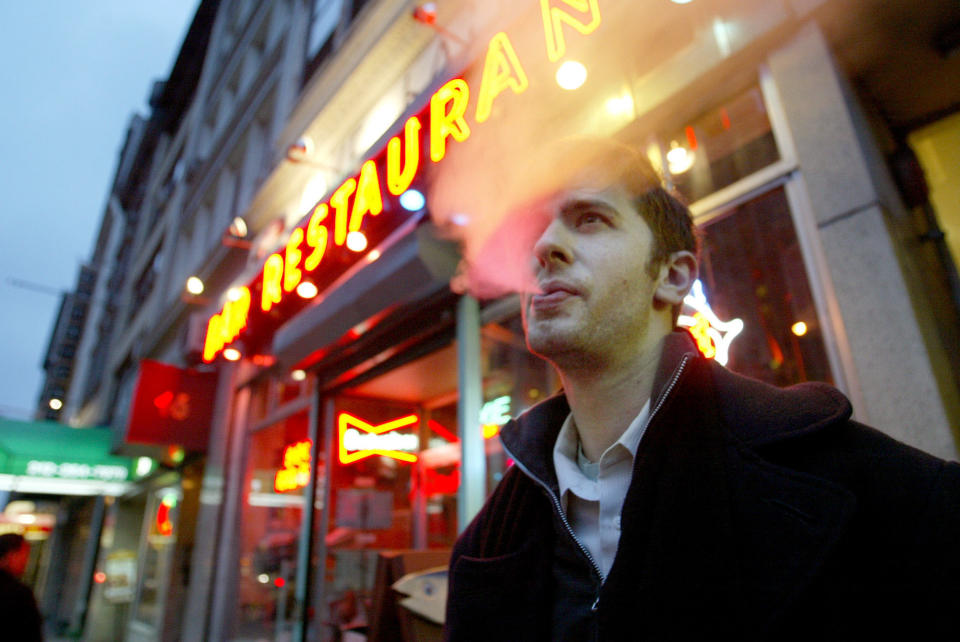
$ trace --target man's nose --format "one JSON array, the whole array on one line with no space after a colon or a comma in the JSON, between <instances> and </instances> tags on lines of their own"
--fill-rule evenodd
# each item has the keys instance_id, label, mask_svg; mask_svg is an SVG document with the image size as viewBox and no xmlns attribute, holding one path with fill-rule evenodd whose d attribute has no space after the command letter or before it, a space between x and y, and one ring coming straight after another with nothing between
<instances>
[{"instance_id":1,"label":"man's nose","mask_svg":"<svg viewBox=\"0 0 960 642\"><path fill-rule=\"evenodd\" d=\"M538 266L543 269L571 262L572 256L568 235L560 220L552 219L534 244L534 256L537 263L534 267Z\"/></svg>"}]
</instances>

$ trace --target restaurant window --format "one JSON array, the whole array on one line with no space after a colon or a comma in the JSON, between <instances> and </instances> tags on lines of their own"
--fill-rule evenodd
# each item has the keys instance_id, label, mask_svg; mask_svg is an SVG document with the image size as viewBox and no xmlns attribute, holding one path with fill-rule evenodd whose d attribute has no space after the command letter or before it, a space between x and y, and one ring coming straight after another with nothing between
<instances>
[{"instance_id":1,"label":"restaurant window","mask_svg":"<svg viewBox=\"0 0 960 642\"><path fill-rule=\"evenodd\" d=\"M677 123L658 136L656 156L662 158L664 173L688 203L693 203L775 162L780 158L761 90L758 86L754 86L687 122Z\"/></svg>"},{"instance_id":2,"label":"restaurant window","mask_svg":"<svg viewBox=\"0 0 960 642\"><path fill-rule=\"evenodd\" d=\"M704 298L715 315L724 323L739 319L743 329L729 342L729 369L780 386L811 380L832 382L832 378L824 342L823 329L820 325L784 189L778 187L733 208L708 222L702 229L704 237L700 265L700 276Z\"/></svg>"},{"instance_id":3,"label":"restaurant window","mask_svg":"<svg viewBox=\"0 0 960 642\"><path fill-rule=\"evenodd\" d=\"M298 574L305 570L297 568L297 555L304 501L304 491L310 472L310 448L308 440L308 412L302 410L253 433L250 439L244 483L242 515L238 525L240 546L236 615L234 619L233 639L288 639L294 628L294 590Z\"/></svg>"},{"instance_id":4,"label":"restaurant window","mask_svg":"<svg viewBox=\"0 0 960 642\"><path fill-rule=\"evenodd\" d=\"M336 447L332 460L329 520L325 525L318 509L317 522L326 544L326 562L315 561L314 568L324 569L322 599L317 609L334 639L346 631L361 631L369 624L372 614L378 556L380 552L410 549L449 549L457 535L457 493L460 481L457 357L456 345L452 344L351 387L334 397L333 423Z\"/></svg>"},{"instance_id":5,"label":"restaurant window","mask_svg":"<svg viewBox=\"0 0 960 642\"><path fill-rule=\"evenodd\" d=\"M141 543L141 564L137 597L132 619L154 629L160 624L164 606L166 588L179 525L179 506L182 499L182 492L179 487L172 486L152 491L148 502L144 530L146 534L145 541Z\"/></svg>"},{"instance_id":6,"label":"restaurant window","mask_svg":"<svg viewBox=\"0 0 960 642\"><path fill-rule=\"evenodd\" d=\"M509 311L505 318L491 321L482 327L483 400L480 422L487 438L487 494L491 493L506 472L509 462L498 439L492 438L509 418L516 417L533 405L556 393L560 387L555 371L547 362L529 352L526 346L518 302L504 307Z\"/></svg>"}]
</instances>

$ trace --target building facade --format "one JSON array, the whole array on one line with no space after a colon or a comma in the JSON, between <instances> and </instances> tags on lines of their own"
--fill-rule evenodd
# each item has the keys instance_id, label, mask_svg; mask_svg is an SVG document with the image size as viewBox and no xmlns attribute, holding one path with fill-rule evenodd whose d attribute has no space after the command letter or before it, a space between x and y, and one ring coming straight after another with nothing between
<instances>
[{"instance_id":1,"label":"building facade","mask_svg":"<svg viewBox=\"0 0 960 642\"><path fill-rule=\"evenodd\" d=\"M502 287L484 290L480 299L461 294L464 257L485 281L509 285L517 239L511 228L482 225L537 195L537 152L559 137L582 135L613 137L642 151L690 205L704 238L701 281L681 317L709 353L737 371L783 386L806 380L830 381L851 397L857 418L925 451L956 460L960 403L956 271L939 229L950 229L950 215L927 194L923 176L941 193L951 187L948 158L960 97L956 34L960 13L954 3L777 1L663 3L657 8L613 1L415 5L390 0L201 2L169 79L155 91L151 117L133 122L97 246L94 306L79 345L82 359L67 392L66 421L113 424L121 453L154 455L166 465L107 510L97 565L107 579L91 593L87 639L336 639L344 630L385 627L380 552L412 549L443 554L509 465L494 436L502 422L556 390L554 372L525 351L517 298ZM169 394L144 398L151 361L186 372ZM145 399L158 417L138 411ZM204 284L188 293L189 276Z\"/></svg>"}]
</instances>

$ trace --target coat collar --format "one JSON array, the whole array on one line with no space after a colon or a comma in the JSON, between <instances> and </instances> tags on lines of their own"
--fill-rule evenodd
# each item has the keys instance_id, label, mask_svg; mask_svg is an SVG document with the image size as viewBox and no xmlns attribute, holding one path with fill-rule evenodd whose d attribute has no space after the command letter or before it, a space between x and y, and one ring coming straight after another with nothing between
<instances>
[{"instance_id":1,"label":"coat collar","mask_svg":"<svg viewBox=\"0 0 960 642\"><path fill-rule=\"evenodd\" d=\"M617 617L635 612L637 602L652 616L643 620L644 637L700 637L712 633L706 623L723 622L749 637L760 637L816 575L845 530L855 504L852 493L827 480L774 464L758 454L760 447L825 431L850 417L850 405L841 394L822 384L804 384L783 390L736 375L696 354L688 334L675 332L666 339L654 386L654 411L636 457L634 477L623 507L621 540L632 544L620 547L601 594L602 629L618 630ZM524 471L557 489L550 455L558 432L569 408L562 394L546 400L503 428L501 436L506 449ZM704 611L692 618L682 610L693 604Z\"/></svg>"},{"instance_id":2,"label":"coat collar","mask_svg":"<svg viewBox=\"0 0 960 642\"><path fill-rule=\"evenodd\" d=\"M709 371L714 384L718 410L724 427L739 441L751 447L758 447L817 432L849 419L852 411L850 403L839 391L823 383L811 382L780 388L736 374L711 361ZM530 409L504 426L500 435L506 449L516 458L520 457L525 467L545 482L556 484L552 467L552 450L563 421L570 412L565 396L561 392ZM667 386L683 360L705 361L698 354L693 340L686 331L678 330L665 337L660 361L654 379L651 408L655 409L663 399ZM789 413L782 412L785 407L791 409Z\"/></svg>"}]
</instances>

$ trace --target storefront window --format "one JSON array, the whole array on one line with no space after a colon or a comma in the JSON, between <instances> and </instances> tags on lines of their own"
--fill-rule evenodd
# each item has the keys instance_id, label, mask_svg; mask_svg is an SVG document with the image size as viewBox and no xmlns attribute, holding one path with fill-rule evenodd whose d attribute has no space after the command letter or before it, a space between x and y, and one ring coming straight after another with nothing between
<instances>
[{"instance_id":1,"label":"storefront window","mask_svg":"<svg viewBox=\"0 0 960 642\"><path fill-rule=\"evenodd\" d=\"M692 120L678 125L658 137L663 168L677 191L692 203L749 175L777 161L779 154L761 91L758 87L753 87Z\"/></svg>"},{"instance_id":2,"label":"storefront window","mask_svg":"<svg viewBox=\"0 0 960 642\"><path fill-rule=\"evenodd\" d=\"M299 571L296 562L304 500L304 488L308 482L311 469L307 411L301 411L253 434L251 438L246 472L243 512L239 525L240 551L237 594L238 605L234 628L235 639L286 639L293 630L294 589Z\"/></svg>"},{"instance_id":3,"label":"storefront window","mask_svg":"<svg viewBox=\"0 0 960 642\"><path fill-rule=\"evenodd\" d=\"M713 311L722 322L740 318L744 328L730 343L728 367L737 372L781 386L809 380L828 381L832 379L820 326L784 190L777 188L733 209L705 226L700 271L704 295Z\"/></svg>"},{"instance_id":4,"label":"storefront window","mask_svg":"<svg viewBox=\"0 0 960 642\"><path fill-rule=\"evenodd\" d=\"M545 361L531 354L526 347L518 303L516 311L504 320L488 323L482 330L484 401L481 411L481 422L487 435L497 434L497 428L511 417L516 417L530 407L557 392L559 385L554 369ZM498 439L487 439L487 493L492 492L506 471L508 461Z\"/></svg>"},{"instance_id":5,"label":"storefront window","mask_svg":"<svg viewBox=\"0 0 960 642\"><path fill-rule=\"evenodd\" d=\"M449 346L345 391L334 399L335 454L331 477L329 524L319 526L325 535L327 556L323 568L323 617L334 639L348 631L364 631L370 622L378 555L383 551L449 547L456 536L456 495L459 484L459 450L457 431L457 374L455 346Z\"/></svg>"},{"instance_id":6,"label":"storefront window","mask_svg":"<svg viewBox=\"0 0 960 642\"><path fill-rule=\"evenodd\" d=\"M179 519L179 504L183 495L177 486L153 491L148 504L145 527L147 534L146 540L143 546L139 590L133 619L151 627L157 627L163 608L164 590L167 585L166 576L169 572L170 558L174 550Z\"/></svg>"}]
</instances>

